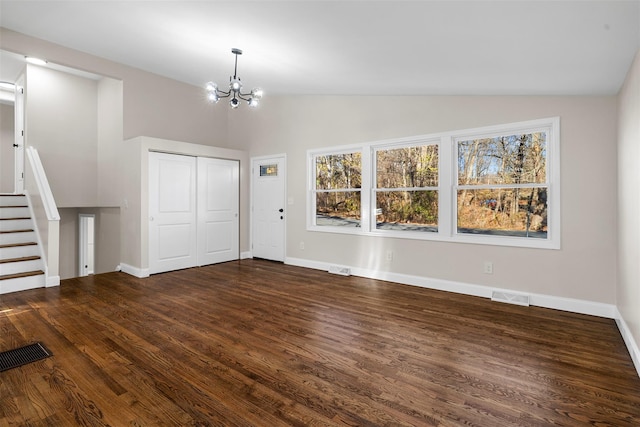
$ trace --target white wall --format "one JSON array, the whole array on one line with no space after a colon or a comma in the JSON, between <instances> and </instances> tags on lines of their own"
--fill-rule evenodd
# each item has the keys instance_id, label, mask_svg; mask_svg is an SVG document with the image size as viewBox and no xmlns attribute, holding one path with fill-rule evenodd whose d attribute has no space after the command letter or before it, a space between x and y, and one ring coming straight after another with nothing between
<instances>
[{"instance_id":1,"label":"white wall","mask_svg":"<svg viewBox=\"0 0 640 427\"><path fill-rule=\"evenodd\" d=\"M626 81L619 95L618 160L618 258L617 303L618 309L636 345L640 344L640 225L640 168L637 163L640 158L640 50L627 76ZM636 366L640 374L640 353L636 353Z\"/></svg>"},{"instance_id":2,"label":"white wall","mask_svg":"<svg viewBox=\"0 0 640 427\"><path fill-rule=\"evenodd\" d=\"M615 304L616 250L616 97L408 97L266 96L258 111L234 111L229 114L229 135L238 147L249 150L251 156L287 153L288 195L295 203L288 206L287 229L287 257L458 282L483 285L607 304ZM309 149L522 121L555 116L561 118L562 250L547 250L357 236L306 231L306 153ZM483 261L493 261L494 275L482 274ZM394 252L393 262L385 262L384 255L388 249ZM299 249L301 240L305 242L305 250Z\"/></svg>"},{"instance_id":3,"label":"white wall","mask_svg":"<svg viewBox=\"0 0 640 427\"><path fill-rule=\"evenodd\" d=\"M14 106L0 103L0 193L12 193L14 190L14 151L13 144L15 141L14 129L15 125L14 120Z\"/></svg>"}]
</instances>

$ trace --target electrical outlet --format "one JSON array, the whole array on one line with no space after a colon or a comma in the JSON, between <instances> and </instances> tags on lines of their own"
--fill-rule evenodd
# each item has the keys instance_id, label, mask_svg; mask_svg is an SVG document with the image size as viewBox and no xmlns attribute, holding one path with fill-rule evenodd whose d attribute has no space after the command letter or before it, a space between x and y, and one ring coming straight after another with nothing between
<instances>
[{"instance_id":1,"label":"electrical outlet","mask_svg":"<svg viewBox=\"0 0 640 427\"><path fill-rule=\"evenodd\" d=\"M489 261L485 261L484 264L483 268L483 272L486 274L493 274L493 263Z\"/></svg>"},{"instance_id":2,"label":"electrical outlet","mask_svg":"<svg viewBox=\"0 0 640 427\"><path fill-rule=\"evenodd\" d=\"M302 250L306 249L305 248L305 244L304 241L300 241L299 245L299 249Z\"/></svg>"},{"instance_id":3,"label":"electrical outlet","mask_svg":"<svg viewBox=\"0 0 640 427\"><path fill-rule=\"evenodd\" d=\"M389 250L386 253L386 261L391 262L393 259L393 252Z\"/></svg>"}]
</instances>

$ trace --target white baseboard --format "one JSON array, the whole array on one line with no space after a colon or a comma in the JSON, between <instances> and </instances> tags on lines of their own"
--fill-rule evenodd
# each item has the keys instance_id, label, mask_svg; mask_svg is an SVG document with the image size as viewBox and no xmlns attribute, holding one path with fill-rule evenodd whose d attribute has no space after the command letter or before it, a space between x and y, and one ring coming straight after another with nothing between
<instances>
[{"instance_id":1,"label":"white baseboard","mask_svg":"<svg viewBox=\"0 0 640 427\"><path fill-rule=\"evenodd\" d=\"M250 251L246 251L244 252L240 252L240 259L248 259L252 258L252 252Z\"/></svg>"},{"instance_id":2,"label":"white baseboard","mask_svg":"<svg viewBox=\"0 0 640 427\"><path fill-rule=\"evenodd\" d=\"M124 263L120 263L120 267L122 272L132 275L138 278L144 278L149 277L149 270L147 269L143 269L135 267L129 265Z\"/></svg>"},{"instance_id":3,"label":"white baseboard","mask_svg":"<svg viewBox=\"0 0 640 427\"><path fill-rule=\"evenodd\" d=\"M634 339L632 334L620 312L616 309L616 315L615 320L624 341L629 352L637 372L640 377L640 350L637 343Z\"/></svg>"},{"instance_id":4,"label":"white baseboard","mask_svg":"<svg viewBox=\"0 0 640 427\"><path fill-rule=\"evenodd\" d=\"M354 267L350 267L352 275L433 289L486 298L490 298L494 290L523 294L523 292L513 290L439 279L383 271L379 271ZM616 309L615 305L547 295L526 293L530 298L530 305L579 313L614 319L616 315ZM321 262L296 258L286 258L285 263L292 265L328 271L330 263Z\"/></svg>"},{"instance_id":5,"label":"white baseboard","mask_svg":"<svg viewBox=\"0 0 640 427\"><path fill-rule=\"evenodd\" d=\"M52 287L59 286L60 284L60 276L47 276L46 279L45 287Z\"/></svg>"}]
</instances>

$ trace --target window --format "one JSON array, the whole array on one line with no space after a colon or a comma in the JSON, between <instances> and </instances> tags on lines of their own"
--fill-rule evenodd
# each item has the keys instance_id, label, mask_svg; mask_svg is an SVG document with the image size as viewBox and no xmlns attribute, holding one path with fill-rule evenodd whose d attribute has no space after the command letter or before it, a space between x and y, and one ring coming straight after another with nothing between
<instances>
[{"instance_id":1,"label":"window","mask_svg":"<svg viewBox=\"0 0 640 427\"><path fill-rule=\"evenodd\" d=\"M428 232L438 232L438 144L375 149L375 187L374 191L375 211L375 228L379 230L394 230Z\"/></svg>"},{"instance_id":2,"label":"window","mask_svg":"<svg viewBox=\"0 0 640 427\"><path fill-rule=\"evenodd\" d=\"M259 172L261 177L272 176L278 176L278 164L271 164L267 165L260 165L259 168Z\"/></svg>"},{"instance_id":3,"label":"window","mask_svg":"<svg viewBox=\"0 0 640 427\"><path fill-rule=\"evenodd\" d=\"M360 227L361 211L361 152L347 152L349 153L320 155L314 157L315 183L313 191L315 195L315 226Z\"/></svg>"},{"instance_id":4,"label":"window","mask_svg":"<svg viewBox=\"0 0 640 427\"><path fill-rule=\"evenodd\" d=\"M309 213L308 226L310 230L418 239L559 249L560 242L559 118L539 120L388 141L367 143L355 146L309 151Z\"/></svg>"},{"instance_id":5,"label":"window","mask_svg":"<svg viewBox=\"0 0 640 427\"><path fill-rule=\"evenodd\" d=\"M470 139L457 140L457 233L465 233L547 239L548 221L547 201L548 187L546 169L546 147L547 133L543 131L530 132Z\"/></svg>"}]
</instances>

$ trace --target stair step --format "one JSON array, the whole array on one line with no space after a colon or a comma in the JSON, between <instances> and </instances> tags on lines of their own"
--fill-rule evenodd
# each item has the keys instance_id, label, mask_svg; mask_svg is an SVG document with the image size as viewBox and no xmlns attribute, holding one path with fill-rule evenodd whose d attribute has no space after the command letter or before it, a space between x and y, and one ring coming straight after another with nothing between
<instances>
[{"instance_id":1,"label":"stair step","mask_svg":"<svg viewBox=\"0 0 640 427\"><path fill-rule=\"evenodd\" d=\"M0 194L0 207L5 206L10 206L19 205L24 206L28 204L27 201L26 196L22 195L12 194Z\"/></svg>"},{"instance_id":2,"label":"stair step","mask_svg":"<svg viewBox=\"0 0 640 427\"><path fill-rule=\"evenodd\" d=\"M32 271L40 270L44 270L44 263L40 256L36 255L29 256L10 258L4 258L0 260L0 275L10 275Z\"/></svg>"},{"instance_id":3,"label":"stair step","mask_svg":"<svg viewBox=\"0 0 640 427\"><path fill-rule=\"evenodd\" d=\"M13 274L4 275L0 275L0 280L5 280L21 278L29 277L33 276L44 275L44 271L40 270L35 270L37 271L31 271Z\"/></svg>"},{"instance_id":4,"label":"stair step","mask_svg":"<svg viewBox=\"0 0 640 427\"><path fill-rule=\"evenodd\" d=\"M3 294L37 288L41 288L46 286L46 281L45 274L40 271L35 270L28 276L24 276L25 273L19 277L11 278L4 278L0 280L0 295Z\"/></svg>"},{"instance_id":5,"label":"stair step","mask_svg":"<svg viewBox=\"0 0 640 427\"><path fill-rule=\"evenodd\" d=\"M28 229L33 228L33 223L31 219L32 218L10 219L4 218L0 220L0 231L8 231Z\"/></svg>"},{"instance_id":6,"label":"stair step","mask_svg":"<svg viewBox=\"0 0 640 427\"><path fill-rule=\"evenodd\" d=\"M24 246L30 246L37 245L37 243L35 242L24 242L20 243L16 243L6 244L0 245L0 249L7 248L19 247Z\"/></svg>"},{"instance_id":7,"label":"stair step","mask_svg":"<svg viewBox=\"0 0 640 427\"><path fill-rule=\"evenodd\" d=\"M37 260L41 258L40 256L34 255L33 256L29 256L16 258L4 259L0 259L0 264L7 263L19 262Z\"/></svg>"},{"instance_id":8,"label":"stair step","mask_svg":"<svg viewBox=\"0 0 640 427\"><path fill-rule=\"evenodd\" d=\"M32 242L37 240L36 233L31 229L26 229L22 230L0 231L0 245L6 245L10 244L19 243Z\"/></svg>"},{"instance_id":9,"label":"stair step","mask_svg":"<svg viewBox=\"0 0 640 427\"><path fill-rule=\"evenodd\" d=\"M0 206L0 219L26 218L30 217L30 212L28 207L24 206Z\"/></svg>"},{"instance_id":10,"label":"stair step","mask_svg":"<svg viewBox=\"0 0 640 427\"><path fill-rule=\"evenodd\" d=\"M26 243L22 243L3 245L0 246L0 259L6 259L23 257L28 256L39 255L39 248L36 242L28 242Z\"/></svg>"}]
</instances>

